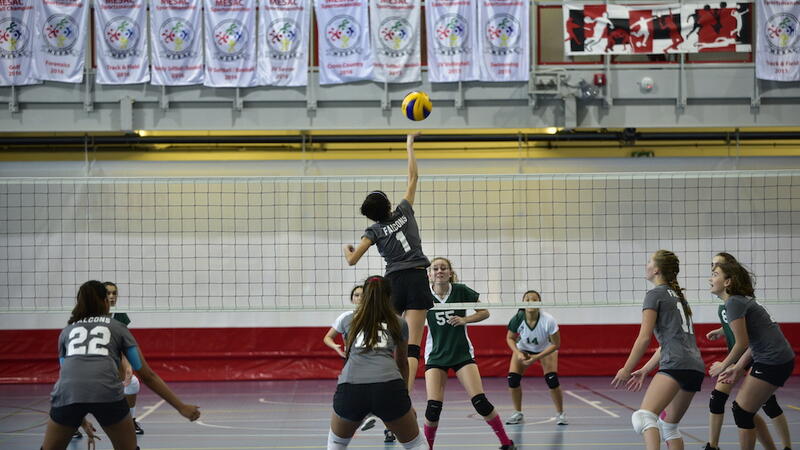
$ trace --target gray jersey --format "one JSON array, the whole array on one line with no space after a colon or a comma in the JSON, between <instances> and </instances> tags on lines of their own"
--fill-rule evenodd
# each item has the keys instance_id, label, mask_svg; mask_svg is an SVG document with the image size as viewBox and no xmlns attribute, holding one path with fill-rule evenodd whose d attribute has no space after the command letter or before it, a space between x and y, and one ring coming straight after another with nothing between
<instances>
[{"instance_id":1,"label":"gray jersey","mask_svg":"<svg viewBox=\"0 0 800 450\"><path fill-rule=\"evenodd\" d=\"M795 357L794 352L780 329L779 325L775 322L765 308L754 299L736 295L730 297L725 304L729 323L744 317L749 340L749 344L754 362L770 365L786 364Z\"/></svg>"},{"instance_id":2,"label":"gray jersey","mask_svg":"<svg viewBox=\"0 0 800 450\"><path fill-rule=\"evenodd\" d=\"M338 384L347 383L356 384L379 383L403 378L394 358L394 352L397 345L386 330L377 344L371 351L363 352L363 336L356 336L354 343L347 360L338 380ZM352 323L353 315L344 316L341 323L343 334L348 333ZM401 325L403 340L408 341L408 326L403 318L397 317Z\"/></svg>"},{"instance_id":3,"label":"gray jersey","mask_svg":"<svg viewBox=\"0 0 800 450\"><path fill-rule=\"evenodd\" d=\"M403 199L398 205L388 222L376 222L365 230L363 237L366 237L376 244L379 251L386 261L386 274L401 270L419 267L427 267L431 264L422 251L420 233L414 216L414 212L407 200Z\"/></svg>"},{"instance_id":4,"label":"gray jersey","mask_svg":"<svg viewBox=\"0 0 800 450\"><path fill-rule=\"evenodd\" d=\"M659 369L673 369L694 370L705 373L705 366L696 342L691 316L685 313L677 294L666 285L660 285L649 291L644 300L643 309L651 309L657 311L657 318L654 332L661 347L661 358L659 364Z\"/></svg>"},{"instance_id":5,"label":"gray jersey","mask_svg":"<svg viewBox=\"0 0 800 450\"><path fill-rule=\"evenodd\" d=\"M61 364L59 378L51 394L51 406L57 407L78 403L104 403L117 401L124 398L123 387L119 371L121 356L128 348L137 346L135 339L127 328L121 323L107 316L84 318L64 328L59 337L58 346L59 358L63 358Z\"/></svg>"}]
</instances>

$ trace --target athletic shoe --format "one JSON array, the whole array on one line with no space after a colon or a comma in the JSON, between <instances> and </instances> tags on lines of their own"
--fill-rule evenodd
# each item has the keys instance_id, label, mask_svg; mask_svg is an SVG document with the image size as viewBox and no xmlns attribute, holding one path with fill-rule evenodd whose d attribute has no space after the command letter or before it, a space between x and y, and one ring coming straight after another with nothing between
<instances>
[{"instance_id":1,"label":"athletic shoe","mask_svg":"<svg viewBox=\"0 0 800 450\"><path fill-rule=\"evenodd\" d=\"M375 426L376 420L377 419L373 416L368 416L363 422L360 428L361 431L366 431L371 429Z\"/></svg>"},{"instance_id":2,"label":"athletic shoe","mask_svg":"<svg viewBox=\"0 0 800 450\"><path fill-rule=\"evenodd\" d=\"M135 434L139 435L143 435L144 433L138 422L137 422L135 418L134 417L133 422L134 422Z\"/></svg>"},{"instance_id":3,"label":"athletic shoe","mask_svg":"<svg viewBox=\"0 0 800 450\"><path fill-rule=\"evenodd\" d=\"M504 445L500 447L500 450L516 450L517 448L513 442L513 440L510 445Z\"/></svg>"},{"instance_id":4,"label":"athletic shoe","mask_svg":"<svg viewBox=\"0 0 800 450\"><path fill-rule=\"evenodd\" d=\"M81 434L80 430L76 430L72 437L74 439L81 439L83 435Z\"/></svg>"},{"instance_id":5,"label":"athletic shoe","mask_svg":"<svg viewBox=\"0 0 800 450\"><path fill-rule=\"evenodd\" d=\"M563 412L556 416L556 423L559 425L568 425L568 420L567 422L566 414Z\"/></svg>"},{"instance_id":6,"label":"athletic shoe","mask_svg":"<svg viewBox=\"0 0 800 450\"><path fill-rule=\"evenodd\" d=\"M385 428L384 433L384 443L392 443L396 441L396 437L393 432Z\"/></svg>"},{"instance_id":7,"label":"athletic shoe","mask_svg":"<svg viewBox=\"0 0 800 450\"><path fill-rule=\"evenodd\" d=\"M519 411L515 411L505 422L505 424L509 425L513 425L520 424L524 422L524 417L523 413Z\"/></svg>"},{"instance_id":8,"label":"athletic shoe","mask_svg":"<svg viewBox=\"0 0 800 450\"><path fill-rule=\"evenodd\" d=\"M706 443L706 444L703 450L720 450L720 448L718 447L713 447L709 444L711 443Z\"/></svg>"}]
</instances>

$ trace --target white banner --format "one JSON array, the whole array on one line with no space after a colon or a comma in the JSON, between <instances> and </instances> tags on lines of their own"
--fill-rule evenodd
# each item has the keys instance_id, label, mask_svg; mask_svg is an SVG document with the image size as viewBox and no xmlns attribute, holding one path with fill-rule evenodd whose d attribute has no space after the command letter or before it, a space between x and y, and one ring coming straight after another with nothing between
<instances>
[{"instance_id":1,"label":"white banner","mask_svg":"<svg viewBox=\"0 0 800 450\"><path fill-rule=\"evenodd\" d=\"M36 84L40 82L33 77L32 70L33 53L35 32L34 27L34 0L20 0L4 4L0 2L0 26L0 86Z\"/></svg>"},{"instance_id":2,"label":"white banner","mask_svg":"<svg viewBox=\"0 0 800 450\"><path fill-rule=\"evenodd\" d=\"M202 84L204 79L203 53L201 48L202 36L201 12L202 6L201 0L151 0L150 13L150 32L152 49L151 84L156 85L185 85Z\"/></svg>"},{"instance_id":3,"label":"white banner","mask_svg":"<svg viewBox=\"0 0 800 450\"><path fill-rule=\"evenodd\" d=\"M444 82L469 81L479 79L479 68L477 54L476 2L469 0L432 0L426 4L428 74L430 82Z\"/></svg>"},{"instance_id":4,"label":"white banner","mask_svg":"<svg viewBox=\"0 0 800 450\"><path fill-rule=\"evenodd\" d=\"M759 0L757 6L758 15L756 28L759 37L756 50L756 76L761 79L779 81L800 81L800 0Z\"/></svg>"},{"instance_id":5,"label":"white banner","mask_svg":"<svg viewBox=\"0 0 800 450\"><path fill-rule=\"evenodd\" d=\"M206 60L204 85L212 87L250 87L258 84L256 45L257 36L255 28L256 11L255 13L256 0L205 0L205 43Z\"/></svg>"},{"instance_id":6,"label":"white banner","mask_svg":"<svg viewBox=\"0 0 800 450\"><path fill-rule=\"evenodd\" d=\"M416 82L421 80L420 23L420 0L372 0L370 12L372 42L375 53L375 80L396 83Z\"/></svg>"},{"instance_id":7,"label":"white banner","mask_svg":"<svg viewBox=\"0 0 800 450\"><path fill-rule=\"evenodd\" d=\"M317 0L315 8L318 31L319 67L320 84L334 84L365 80L372 80L374 76L374 61L370 44L367 0L354 0L345 2L334 0Z\"/></svg>"},{"instance_id":8,"label":"white banner","mask_svg":"<svg viewBox=\"0 0 800 450\"><path fill-rule=\"evenodd\" d=\"M150 81L149 66L149 57L147 49L147 29L146 6L144 0L95 0L94 7L95 17L96 65L96 83L101 84L125 84L144 83Z\"/></svg>"},{"instance_id":9,"label":"white banner","mask_svg":"<svg viewBox=\"0 0 800 450\"><path fill-rule=\"evenodd\" d=\"M511 1L507 0L483 0L478 3L478 21L480 35L478 41L478 51L481 56L480 77L481 81L528 81L530 61L530 35L529 24L530 8L528 0Z\"/></svg>"},{"instance_id":10,"label":"white banner","mask_svg":"<svg viewBox=\"0 0 800 450\"><path fill-rule=\"evenodd\" d=\"M262 0L260 10L259 45L260 45L258 66L261 79L260 84L279 86L307 86L308 74L308 60L310 21L310 0Z\"/></svg>"},{"instance_id":11,"label":"white banner","mask_svg":"<svg viewBox=\"0 0 800 450\"><path fill-rule=\"evenodd\" d=\"M83 74L88 27L88 8L84 0L36 0L35 5L36 12L35 16L36 42L34 49L34 77L40 80L80 83L83 78Z\"/></svg>"}]
</instances>

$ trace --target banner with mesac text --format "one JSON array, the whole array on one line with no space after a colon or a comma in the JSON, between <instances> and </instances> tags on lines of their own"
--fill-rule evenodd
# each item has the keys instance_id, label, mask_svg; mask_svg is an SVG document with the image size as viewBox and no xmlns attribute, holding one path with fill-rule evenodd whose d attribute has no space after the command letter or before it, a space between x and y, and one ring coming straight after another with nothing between
<instances>
[{"instance_id":1,"label":"banner with mesac text","mask_svg":"<svg viewBox=\"0 0 800 450\"><path fill-rule=\"evenodd\" d=\"M478 29L480 33L478 40L478 52L481 56L480 63L480 80L499 82L506 81L529 81L529 44L530 40L529 21L529 14L530 5L528 0L484 0L478 2Z\"/></svg>"},{"instance_id":2,"label":"banner with mesac text","mask_svg":"<svg viewBox=\"0 0 800 450\"><path fill-rule=\"evenodd\" d=\"M202 4L201 0L151 0L150 17L151 56L152 60L151 71L151 85L168 85L172 86L202 84L204 79L204 68L202 46L202 27L201 18Z\"/></svg>"},{"instance_id":3,"label":"banner with mesac text","mask_svg":"<svg viewBox=\"0 0 800 450\"><path fill-rule=\"evenodd\" d=\"M89 27L88 16L88 8L85 0L36 0L35 5L35 22L36 40L34 50L34 77L41 80L75 83L80 83L83 78L86 44Z\"/></svg>"},{"instance_id":4,"label":"banner with mesac text","mask_svg":"<svg viewBox=\"0 0 800 450\"><path fill-rule=\"evenodd\" d=\"M363 80L372 80L374 76L374 61L369 34L368 7L367 0L356 0L344 2L333 0L316 0L315 9L318 30L319 68L320 84L337 84Z\"/></svg>"},{"instance_id":5,"label":"banner with mesac text","mask_svg":"<svg viewBox=\"0 0 800 450\"><path fill-rule=\"evenodd\" d=\"M32 70L34 41L35 34L34 27L34 0L16 0L12 2L0 3L0 26L0 86L11 86L29 85L40 83L33 76Z\"/></svg>"},{"instance_id":6,"label":"banner with mesac text","mask_svg":"<svg viewBox=\"0 0 800 450\"><path fill-rule=\"evenodd\" d=\"M256 45L257 36L255 28L256 0L205 0L205 45L206 59L204 85L212 87L250 87L258 84Z\"/></svg>"},{"instance_id":7,"label":"banner with mesac text","mask_svg":"<svg viewBox=\"0 0 800 450\"><path fill-rule=\"evenodd\" d=\"M96 83L101 84L125 84L144 83L150 81L149 66L149 56L147 50L147 28L146 5L144 0L95 0L94 7L95 16L96 64Z\"/></svg>"},{"instance_id":8,"label":"banner with mesac text","mask_svg":"<svg viewBox=\"0 0 800 450\"><path fill-rule=\"evenodd\" d=\"M371 33L375 57L375 80L396 83L416 82L421 80L420 23L420 0L372 0L370 9Z\"/></svg>"},{"instance_id":9,"label":"banner with mesac text","mask_svg":"<svg viewBox=\"0 0 800 450\"><path fill-rule=\"evenodd\" d=\"M469 0L433 0L426 3L426 9L428 76L430 82L445 82L470 81L479 79L480 72L477 54L476 2Z\"/></svg>"},{"instance_id":10,"label":"banner with mesac text","mask_svg":"<svg viewBox=\"0 0 800 450\"><path fill-rule=\"evenodd\" d=\"M800 81L800 0L759 0L757 6L758 15L756 28L759 37L757 41L755 58L757 78L778 81Z\"/></svg>"},{"instance_id":11,"label":"banner with mesac text","mask_svg":"<svg viewBox=\"0 0 800 450\"><path fill-rule=\"evenodd\" d=\"M563 13L565 52L566 56L615 54L644 54L722 52L751 52L752 31L751 21L746 19L752 12L752 3L720 3L698 4L639 4L635 5L597 4L564 4Z\"/></svg>"},{"instance_id":12,"label":"banner with mesac text","mask_svg":"<svg viewBox=\"0 0 800 450\"><path fill-rule=\"evenodd\" d=\"M259 42L260 46L258 64L259 68L260 84L278 86L307 86L308 75L309 41L311 0L261 0L260 13Z\"/></svg>"}]
</instances>

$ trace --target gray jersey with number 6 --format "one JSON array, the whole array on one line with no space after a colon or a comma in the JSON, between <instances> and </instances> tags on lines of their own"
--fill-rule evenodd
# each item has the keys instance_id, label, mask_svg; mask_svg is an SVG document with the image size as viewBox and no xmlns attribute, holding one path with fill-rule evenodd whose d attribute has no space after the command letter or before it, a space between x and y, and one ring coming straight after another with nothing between
<instances>
[{"instance_id":1,"label":"gray jersey with number 6","mask_svg":"<svg viewBox=\"0 0 800 450\"><path fill-rule=\"evenodd\" d=\"M691 318L684 310L677 294L665 285L660 285L647 292L642 309L651 309L657 311L657 318L654 332L661 347L661 358L659 364L659 369L672 369L695 370L701 372L706 370L698 348Z\"/></svg>"},{"instance_id":2,"label":"gray jersey with number 6","mask_svg":"<svg viewBox=\"0 0 800 450\"><path fill-rule=\"evenodd\" d=\"M725 306L729 323L744 316L749 340L749 347L751 348L753 361L761 364L774 365L784 364L794 359L795 355L779 326L772 318L765 308L754 299L735 295L726 300Z\"/></svg>"},{"instance_id":3,"label":"gray jersey with number 6","mask_svg":"<svg viewBox=\"0 0 800 450\"><path fill-rule=\"evenodd\" d=\"M422 251L420 234L413 210L407 200L403 199L398 205L388 222L377 222L366 229L363 235L376 244L379 251L386 261L386 275L401 270L419 267L427 267L431 264Z\"/></svg>"},{"instance_id":4,"label":"gray jersey with number 6","mask_svg":"<svg viewBox=\"0 0 800 450\"><path fill-rule=\"evenodd\" d=\"M56 407L77 403L104 403L117 401L124 398L123 387L119 372L120 357L128 348L137 346L135 339L127 328L120 322L107 316L82 319L64 328L59 336L58 347L59 358L62 359L59 376L51 395L51 406Z\"/></svg>"}]
</instances>

